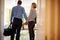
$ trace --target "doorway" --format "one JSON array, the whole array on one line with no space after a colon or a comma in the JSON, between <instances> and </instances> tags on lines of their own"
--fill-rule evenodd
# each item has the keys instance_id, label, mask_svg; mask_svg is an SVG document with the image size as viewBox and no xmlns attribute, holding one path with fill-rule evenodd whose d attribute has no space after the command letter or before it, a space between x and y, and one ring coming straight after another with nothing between
<instances>
[{"instance_id":1,"label":"doorway","mask_svg":"<svg viewBox=\"0 0 60 40\"><path fill-rule=\"evenodd\" d=\"M10 22L10 18L12 7L16 6L17 5L17 1L19 0L5 0L4 3L4 28L7 28L9 26ZM20 5L24 7L28 17L29 15L29 14L32 2L38 3L37 2L37 0L29 0L25 1L27 0L22 0L22 5ZM28 29L28 25L23 25L22 27L20 40L29 40L29 34ZM10 36L6 36L8 37L4 36L4 40L6 40L10 39ZM23 19L25 23L25 19L23 17ZM36 35L36 30L35 33ZM36 37L35 36L35 38L36 38Z\"/></svg>"}]
</instances>

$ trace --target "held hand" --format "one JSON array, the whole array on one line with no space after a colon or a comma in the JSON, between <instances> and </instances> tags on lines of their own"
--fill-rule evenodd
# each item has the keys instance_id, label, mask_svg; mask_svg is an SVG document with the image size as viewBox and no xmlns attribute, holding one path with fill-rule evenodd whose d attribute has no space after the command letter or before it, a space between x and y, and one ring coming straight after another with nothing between
<instances>
[{"instance_id":1,"label":"held hand","mask_svg":"<svg viewBox=\"0 0 60 40\"><path fill-rule=\"evenodd\" d=\"M29 22L25 22L24 25L27 25L28 23Z\"/></svg>"}]
</instances>

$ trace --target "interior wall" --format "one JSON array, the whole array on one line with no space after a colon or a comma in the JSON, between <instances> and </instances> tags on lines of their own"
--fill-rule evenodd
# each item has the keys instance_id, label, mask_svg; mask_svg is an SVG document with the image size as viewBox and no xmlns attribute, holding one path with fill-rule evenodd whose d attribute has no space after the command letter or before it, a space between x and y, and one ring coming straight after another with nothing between
<instances>
[{"instance_id":1,"label":"interior wall","mask_svg":"<svg viewBox=\"0 0 60 40\"><path fill-rule=\"evenodd\" d=\"M45 20L45 35L46 35L47 40L60 40L60 0L45 0L46 3L46 15L45 18L47 19ZM42 12L42 10L45 11L43 10L41 5L43 5L43 3L41 1L45 2L43 0L38 1L38 14L36 14L41 16L38 16L38 22L37 23L38 23L38 30L37 30L37 40L44 40L44 38L43 37L45 37L45 36L42 37L41 35L43 35L40 33L41 27L42 26L42 28L44 28L43 26L44 26L44 25L43 26L40 24L43 23L41 20L41 19L39 19L44 12ZM44 9L45 9L45 6L44 6ZM39 4L41 4L39 5ZM44 34L43 34L44 35ZM41 39L40 38L41 38Z\"/></svg>"},{"instance_id":2,"label":"interior wall","mask_svg":"<svg viewBox=\"0 0 60 40\"><path fill-rule=\"evenodd\" d=\"M4 18L4 0L0 0L0 40L4 40L3 35L3 30Z\"/></svg>"},{"instance_id":3,"label":"interior wall","mask_svg":"<svg viewBox=\"0 0 60 40\"><path fill-rule=\"evenodd\" d=\"M58 0L58 40L60 40L60 0Z\"/></svg>"},{"instance_id":4,"label":"interior wall","mask_svg":"<svg viewBox=\"0 0 60 40\"><path fill-rule=\"evenodd\" d=\"M59 5L58 0L46 0L46 30L47 34L46 32L47 36L47 40L60 40L60 39L56 39L58 38L58 3ZM60 28L59 27L59 29L60 29ZM59 38L60 38L60 37L59 36Z\"/></svg>"},{"instance_id":5,"label":"interior wall","mask_svg":"<svg viewBox=\"0 0 60 40\"><path fill-rule=\"evenodd\" d=\"M36 40L45 40L45 15L46 11L45 13L46 8L45 10L46 6L45 3L46 5L46 1L44 0L38 0L37 5L38 6L37 9L38 7L37 12L37 26L38 30L36 32Z\"/></svg>"},{"instance_id":6,"label":"interior wall","mask_svg":"<svg viewBox=\"0 0 60 40\"><path fill-rule=\"evenodd\" d=\"M0 40L1 40L1 19L0 21ZM0 1L0 19L1 17L1 0Z\"/></svg>"},{"instance_id":7,"label":"interior wall","mask_svg":"<svg viewBox=\"0 0 60 40\"><path fill-rule=\"evenodd\" d=\"M50 0L46 0L46 27L45 25L46 29L45 27L46 31L46 39L49 40L50 38L50 13L51 7L50 9L51 3L50 5Z\"/></svg>"}]
</instances>

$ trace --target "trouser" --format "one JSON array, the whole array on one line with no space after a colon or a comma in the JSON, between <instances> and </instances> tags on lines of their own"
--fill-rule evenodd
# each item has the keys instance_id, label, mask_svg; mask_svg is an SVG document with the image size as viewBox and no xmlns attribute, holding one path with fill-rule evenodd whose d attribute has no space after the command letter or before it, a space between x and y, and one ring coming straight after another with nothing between
<instances>
[{"instance_id":1,"label":"trouser","mask_svg":"<svg viewBox=\"0 0 60 40\"><path fill-rule=\"evenodd\" d=\"M22 19L14 18L12 25L12 31L11 40L14 40L14 36L16 32L16 40L19 40L20 36L20 33L22 25Z\"/></svg>"},{"instance_id":2,"label":"trouser","mask_svg":"<svg viewBox=\"0 0 60 40\"><path fill-rule=\"evenodd\" d=\"M35 38L34 30L35 24L35 22L34 21L30 21L29 23L28 21L28 26L29 32L30 40L34 40Z\"/></svg>"}]
</instances>

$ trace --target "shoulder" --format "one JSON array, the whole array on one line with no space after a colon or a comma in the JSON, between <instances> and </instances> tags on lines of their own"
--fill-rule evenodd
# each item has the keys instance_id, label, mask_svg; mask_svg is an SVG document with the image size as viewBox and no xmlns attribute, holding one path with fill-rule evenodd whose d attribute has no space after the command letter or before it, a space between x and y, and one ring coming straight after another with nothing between
<instances>
[{"instance_id":1,"label":"shoulder","mask_svg":"<svg viewBox=\"0 0 60 40\"><path fill-rule=\"evenodd\" d=\"M20 6L23 10L25 8L21 6Z\"/></svg>"},{"instance_id":2,"label":"shoulder","mask_svg":"<svg viewBox=\"0 0 60 40\"><path fill-rule=\"evenodd\" d=\"M11 9L13 9L17 8L17 6L15 6Z\"/></svg>"},{"instance_id":3,"label":"shoulder","mask_svg":"<svg viewBox=\"0 0 60 40\"><path fill-rule=\"evenodd\" d=\"M36 13L36 10L35 9L31 9L30 12L31 13Z\"/></svg>"}]
</instances>

